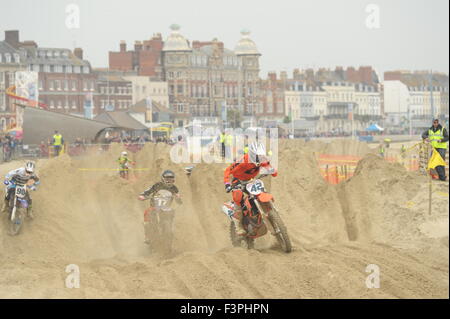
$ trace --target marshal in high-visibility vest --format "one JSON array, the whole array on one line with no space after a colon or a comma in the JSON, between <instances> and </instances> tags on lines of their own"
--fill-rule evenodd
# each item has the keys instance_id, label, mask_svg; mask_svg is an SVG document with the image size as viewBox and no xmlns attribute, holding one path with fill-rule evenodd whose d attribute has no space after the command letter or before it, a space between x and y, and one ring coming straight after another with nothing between
<instances>
[{"instance_id":1,"label":"marshal in high-visibility vest","mask_svg":"<svg viewBox=\"0 0 450 319\"><path fill-rule=\"evenodd\" d=\"M63 139L61 134L57 134L53 135L53 145L56 146L61 146L63 143Z\"/></svg>"},{"instance_id":2,"label":"marshal in high-visibility vest","mask_svg":"<svg viewBox=\"0 0 450 319\"><path fill-rule=\"evenodd\" d=\"M53 140L52 144L54 149L54 155L57 156L59 155L61 151L64 144L64 140L61 134L57 131L55 131L55 133L53 136Z\"/></svg>"},{"instance_id":3,"label":"marshal in high-visibility vest","mask_svg":"<svg viewBox=\"0 0 450 319\"><path fill-rule=\"evenodd\" d=\"M432 146L435 148L439 148L446 149L447 147L447 142L442 142L442 141L444 138L444 128L442 128L435 131L434 131L431 129L428 130L428 137L430 141Z\"/></svg>"},{"instance_id":4,"label":"marshal in high-visibility vest","mask_svg":"<svg viewBox=\"0 0 450 319\"><path fill-rule=\"evenodd\" d=\"M422 138L424 139L428 138L432 146L437 149L447 149L448 135L448 133L446 129L440 124L439 125L439 120L435 119L433 122L433 126L431 127L426 131L422 134Z\"/></svg>"},{"instance_id":5,"label":"marshal in high-visibility vest","mask_svg":"<svg viewBox=\"0 0 450 319\"><path fill-rule=\"evenodd\" d=\"M226 134L225 138L225 142L224 140L226 146L231 146L233 143L233 135L229 134Z\"/></svg>"}]
</instances>

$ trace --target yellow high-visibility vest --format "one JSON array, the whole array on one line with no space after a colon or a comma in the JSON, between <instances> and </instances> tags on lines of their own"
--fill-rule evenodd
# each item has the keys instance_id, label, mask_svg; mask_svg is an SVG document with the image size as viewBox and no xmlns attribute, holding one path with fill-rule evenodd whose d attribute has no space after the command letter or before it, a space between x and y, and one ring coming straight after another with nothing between
<instances>
[{"instance_id":1,"label":"yellow high-visibility vest","mask_svg":"<svg viewBox=\"0 0 450 319\"><path fill-rule=\"evenodd\" d=\"M229 134L226 134L225 141L225 145L230 146L233 144L233 136Z\"/></svg>"},{"instance_id":2,"label":"yellow high-visibility vest","mask_svg":"<svg viewBox=\"0 0 450 319\"><path fill-rule=\"evenodd\" d=\"M56 135L56 133L53 137L54 141L54 144L52 145L56 146L60 146L62 143L62 135L60 134Z\"/></svg>"},{"instance_id":3,"label":"yellow high-visibility vest","mask_svg":"<svg viewBox=\"0 0 450 319\"><path fill-rule=\"evenodd\" d=\"M444 128L440 129L435 132L434 133L432 129L429 129L428 133L431 144L434 148L439 148L446 149L447 147L447 142L438 142L438 141L443 139L444 137L443 133L443 129Z\"/></svg>"},{"instance_id":4,"label":"yellow high-visibility vest","mask_svg":"<svg viewBox=\"0 0 450 319\"><path fill-rule=\"evenodd\" d=\"M220 143L224 143L225 141L225 134L220 134Z\"/></svg>"}]
</instances>

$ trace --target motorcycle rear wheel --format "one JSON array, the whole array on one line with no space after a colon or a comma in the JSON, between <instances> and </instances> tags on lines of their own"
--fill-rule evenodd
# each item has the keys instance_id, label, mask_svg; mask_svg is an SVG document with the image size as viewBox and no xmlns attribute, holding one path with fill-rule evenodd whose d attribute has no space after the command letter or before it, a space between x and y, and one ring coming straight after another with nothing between
<instances>
[{"instance_id":1,"label":"motorcycle rear wheel","mask_svg":"<svg viewBox=\"0 0 450 319\"><path fill-rule=\"evenodd\" d=\"M239 237L236 233L236 228L233 220L230 223L230 237L233 247L242 247L242 242L246 242L245 243L248 249L254 249L254 239L252 238L240 236Z\"/></svg>"}]
</instances>

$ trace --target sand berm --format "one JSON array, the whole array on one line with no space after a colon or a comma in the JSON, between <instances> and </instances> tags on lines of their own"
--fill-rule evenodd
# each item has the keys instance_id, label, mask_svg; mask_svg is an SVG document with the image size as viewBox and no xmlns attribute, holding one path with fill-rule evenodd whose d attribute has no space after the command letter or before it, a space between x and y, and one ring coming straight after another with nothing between
<instances>
[{"instance_id":1,"label":"sand berm","mask_svg":"<svg viewBox=\"0 0 450 319\"><path fill-rule=\"evenodd\" d=\"M256 249L233 248L228 237L228 219L220 210L221 204L230 197L224 191L222 180L225 164L198 164L189 179L183 171L184 166L170 162L168 145L146 145L144 149L132 155L137 164L131 180L126 182L117 176L115 161L123 147L114 144L108 152L75 158L64 155L58 158L39 160L37 164L42 183L37 192L33 192L35 220L26 222L20 236L12 237L6 233L6 216L1 217L0 240L0 298L449 298L448 203L448 183L434 182L432 215L428 214L428 185L425 177L378 158L366 144L347 140L337 140L330 144L321 142L281 141L279 146L279 176L270 180L270 188L293 242L294 250L289 254L283 253L269 237L258 240ZM143 242L143 212L148 204L137 200L137 195L157 180L164 169L174 169L184 203L176 209L174 251L170 257L151 252ZM319 173L316 155L321 152L335 154L364 156L351 179L336 186L327 184ZM80 289L65 288L66 266L76 264L80 270ZM380 270L380 288L366 288L367 265L377 265ZM0 174L22 165L23 160L0 165Z\"/></svg>"}]
</instances>

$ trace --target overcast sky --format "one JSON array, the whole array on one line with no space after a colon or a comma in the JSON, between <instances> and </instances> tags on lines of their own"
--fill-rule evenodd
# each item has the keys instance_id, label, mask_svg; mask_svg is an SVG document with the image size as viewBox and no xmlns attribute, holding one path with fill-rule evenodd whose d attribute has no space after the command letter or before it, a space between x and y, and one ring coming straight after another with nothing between
<instances>
[{"instance_id":1,"label":"overcast sky","mask_svg":"<svg viewBox=\"0 0 450 319\"><path fill-rule=\"evenodd\" d=\"M20 40L35 40L41 47L83 48L85 56L94 67L106 67L108 63L108 51L118 51L120 40L126 40L129 48L133 46L135 40L149 39L155 33L160 32L165 40L169 32L169 24L176 23L181 26L181 32L188 40L211 40L215 37L224 42L227 48L233 49L240 37L240 30L244 28L251 30L251 35L261 53L261 74L264 78L267 72L286 70L291 74L293 68L373 65L382 78L383 71L397 69L429 69L449 73L449 0L202 0L0 0L0 31L15 29L20 30ZM80 29L70 29L66 27L66 6L73 3L80 7ZM365 7L369 4L377 4L380 10L379 28L370 29L365 25L368 14Z\"/></svg>"}]
</instances>

